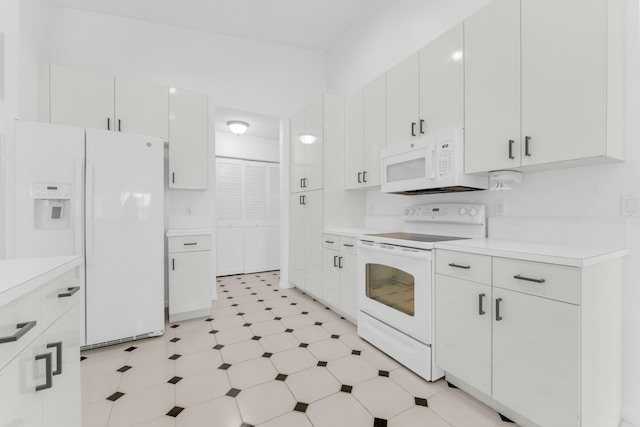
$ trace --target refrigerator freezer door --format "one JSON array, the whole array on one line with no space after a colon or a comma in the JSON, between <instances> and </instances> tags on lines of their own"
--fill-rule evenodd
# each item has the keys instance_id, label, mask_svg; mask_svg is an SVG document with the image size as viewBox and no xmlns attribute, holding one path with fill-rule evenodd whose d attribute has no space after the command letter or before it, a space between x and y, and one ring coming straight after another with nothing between
<instances>
[{"instance_id":1,"label":"refrigerator freezer door","mask_svg":"<svg viewBox=\"0 0 640 427\"><path fill-rule=\"evenodd\" d=\"M86 264L87 286L86 308L87 328L87 346L149 334L154 335L161 334L164 328L164 145L160 138L86 129L87 168L86 173Z\"/></svg>"}]
</instances>

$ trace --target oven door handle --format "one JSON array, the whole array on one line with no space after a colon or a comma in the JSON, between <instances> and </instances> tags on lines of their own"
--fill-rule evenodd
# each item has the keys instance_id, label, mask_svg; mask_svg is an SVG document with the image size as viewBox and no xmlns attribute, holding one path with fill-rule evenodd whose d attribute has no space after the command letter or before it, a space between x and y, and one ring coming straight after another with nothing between
<instances>
[{"instance_id":1,"label":"oven door handle","mask_svg":"<svg viewBox=\"0 0 640 427\"><path fill-rule=\"evenodd\" d=\"M408 250L403 250L403 248L398 246L374 244L372 245L358 242L358 251L364 255L367 252L383 253L392 256L404 257L428 260L432 260L432 252L429 250L405 248Z\"/></svg>"}]
</instances>

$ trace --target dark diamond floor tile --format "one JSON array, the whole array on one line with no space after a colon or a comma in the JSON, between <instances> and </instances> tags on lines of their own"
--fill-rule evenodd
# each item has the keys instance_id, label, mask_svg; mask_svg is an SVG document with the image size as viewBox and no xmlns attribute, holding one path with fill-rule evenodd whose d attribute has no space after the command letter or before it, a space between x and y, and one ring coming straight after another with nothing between
<instances>
[{"instance_id":1,"label":"dark diamond floor tile","mask_svg":"<svg viewBox=\"0 0 640 427\"><path fill-rule=\"evenodd\" d=\"M232 365L231 365L227 363L225 363L221 364L218 368L218 369L225 370L229 369Z\"/></svg>"},{"instance_id":2,"label":"dark diamond floor tile","mask_svg":"<svg viewBox=\"0 0 640 427\"><path fill-rule=\"evenodd\" d=\"M254 292L254 293L249 294L252 295L254 296L258 294Z\"/></svg>"},{"instance_id":3,"label":"dark diamond floor tile","mask_svg":"<svg viewBox=\"0 0 640 427\"><path fill-rule=\"evenodd\" d=\"M514 423L515 425L514 421L513 421L505 416L499 413L499 415L502 421L508 423Z\"/></svg>"},{"instance_id":4,"label":"dark diamond floor tile","mask_svg":"<svg viewBox=\"0 0 640 427\"><path fill-rule=\"evenodd\" d=\"M216 330L212 330L208 333L211 334L216 334L220 331Z\"/></svg>"},{"instance_id":5,"label":"dark diamond floor tile","mask_svg":"<svg viewBox=\"0 0 640 427\"><path fill-rule=\"evenodd\" d=\"M183 377L175 376L169 380L168 379L168 383L175 384L176 384L183 379L181 378Z\"/></svg>"},{"instance_id":6,"label":"dark diamond floor tile","mask_svg":"<svg viewBox=\"0 0 640 427\"><path fill-rule=\"evenodd\" d=\"M315 322L314 325L319 326L320 326L324 323L320 322Z\"/></svg>"},{"instance_id":7,"label":"dark diamond floor tile","mask_svg":"<svg viewBox=\"0 0 640 427\"><path fill-rule=\"evenodd\" d=\"M273 353L272 353L267 352L263 353L262 357L269 358L273 356Z\"/></svg>"},{"instance_id":8,"label":"dark diamond floor tile","mask_svg":"<svg viewBox=\"0 0 640 427\"><path fill-rule=\"evenodd\" d=\"M256 427L253 424L245 423L244 423L239 427Z\"/></svg>"},{"instance_id":9,"label":"dark diamond floor tile","mask_svg":"<svg viewBox=\"0 0 640 427\"><path fill-rule=\"evenodd\" d=\"M292 331L294 330L289 328L284 331L288 333L294 332Z\"/></svg>"},{"instance_id":10,"label":"dark diamond floor tile","mask_svg":"<svg viewBox=\"0 0 640 427\"><path fill-rule=\"evenodd\" d=\"M384 377L389 377L389 373L388 371L380 370L379 371L379 376Z\"/></svg>"},{"instance_id":11,"label":"dark diamond floor tile","mask_svg":"<svg viewBox=\"0 0 640 427\"><path fill-rule=\"evenodd\" d=\"M171 328L177 328L181 326L179 324L175 324L170 327Z\"/></svg>"},{"instance_id":12,"label":"dark diamond floor tile","mask_svg":"<svg viewBox=\"0 0 640 427\"><path fill-rule=\"evenodd\" d=\"M330 336L332 337L330 338L335 339L339 339L340 336L338 335L334 335L336 334Z\"/></svg>"},{"instance_id":13,"label":"dark diamond floor tile","mask_svg":"<svg viewBox=\"0 0 640 427\"><path fill-rule=\"evenodd\" d=\"M449 382L447 382L448 387L451 388L457 389L458 387Z\"/></svg>"},{"instance_id":14,"label":"dark diamond floor tile","mask_svg":"<svg viewBox=\"0 0 640 427\"><path fill-rule=\"evenodd\" d=\"M289 305L295 306L296 305L298 304L294 302L293 302Z\"/></svg>"},{"instance_id":15,"label":"dark diamond floor tile","mask_svg":"<svg viewBox=\"0 0 640 427\"><path fill-rule=\"evenodd\" d=\"M428 407L428 404L427 399L416 397L415 398L415 403L416 405L421 406Z\"/></svg>"},{"instance_id":16,"label":"dark diamond floor tile","mask_svg":"<svg viewBox=\"0 0 640 427\"><path fill-rule=\"evenodd\" d=\"M259 340L263 337L258 336L254 336L250 339L258 341Z\"/></svg>"},{"instance_id":17,"label":"dark diamond floor tile","mask_svg":"<svg viewBox=\"0 0 640 427\"><path fill-rule=\"evenodd\" d=\"M87 359L87 357L81 356L80 359L80 361L83 361Z\"/></svg>"},{"instance_id":18,"label":"dark diamond floor tile","mask_svg":"<svg viewBox=\"0 0 640 427\"><path fill-rule=\"evenodd\" d=\"M213 347L213 349L220 350L224 347L224 345L218 344L217 345Z\"/></svg>"},{"instance_id":19,"label":"dark diamond floor tile","mask_svg":"<svg viewBox=\"0 0 640 427\"><path fill-rule=\"evenodd\" d=\"M230 306L235 307L239 306L239 304L233 304Z\"/></svg>"},{"instance_id":20,"label":"dark diamond floor tile","mask_svg":"<svg viewBox=\"0 0 640 427\"><path fill-rule=\"evenodd\" d=\"M124 393L118 392L116 392L111 395L112 396L107 397L107 401L108 400L115 402L116 401L123 396L124 396Z\"/></svg>"},{"instance_id":21,"label":"dark diamond floor tile","mask_svg":"<svg viewBox=\"0 0 640 427\"><path fill-rule=\"evenodd\" d=\"M342 385L340 392L350 393L352 392L353 386L347 385Z\"/></svg>"},{"instance_id":22,"label":"dark diamond floor tile","mask_svg":"<svg viewBox=\"0 0 640 427\"><path fill-rule=\"evenodd\" d=\"M241 391L241 390L233 388L232 388L225 394L228 396L233 397L235 398Z\"/></svg>"},{"instance_id":23,"label":"dark diamond floor tile","mask_svg":"<svg viewBox=\"0 0 640 427\"><path fill-rule=\"evenodd\" d=\"M305 311L300 314L304 315L308 315L309 313L310 312Z\"/></svg>"},{"instance_id":24,"label":"dark diamond floor tile","mask_svg":"<svg viewBox=\"0 0 640 427\"><path fill-rule=\"evenodd\" d=\"M137 349L138 348L134 346L130 346L132 347L129 347L123 351L131 352Z\"/></svg>"},{"instance_id":25,"label":"dark diamond floor tile","mask_svg":"<svg viewBox=\"0 0 640 427\"><path fill-rule=\"evenodd\" d=\"M289 375L282 374L278 374L275 379L279 381L285 381L288 376Z\"/></svg>"},{"instance_id":26,"label":"dark diamond floor tile","mask_svg":"<svg viewBox=\"0 0 640 427\"><path fill-rule=\"evenodd\" d=\"M131 366L126 365L124 366L123 366L116 371L121 372L123 373L129 370L130 368L131 370Z\"/></svg>"},{"instance_id":27,"label":"dark diamond floor tile","mask_svg":"<svg viewBox=\"0 0 640 427\"><path fill-rule=\"evenodd\" d=\"M265 308L266 311L270 311L273 309L270 307Z\"/></svg>"},{"instance_id":28,"label":"dark diamond floor tile","mask_svg":"<svg viewBox=\"0 0 640 427\"><path fill-rule=\"evenodd\" d=\"M165 415L170 416L175 418L184 410L184 408L177 406L175 406Z\"/></svg>"},{"instance_id":29,"label":"dark diamond floor tile","mask_svg":"<svg viewBox=\"0 0 640 427\"><path fill-rule=\"evenodd\" d=\"M213 318L209 318L205 319L206 322L210 322L214 320Z\"/></svg>"},{"instance_id":30,"label":"dark diamond floor tile","mask_svg":"<svg viewBox=\"0 0 640 427\"><path fill-rule=\"evenodd\" d=\"M230 296L225 299L233 299L233 297L230 297ZM222 292L227 292L225 291L224 291Z\"/></svg>"},{"instance_id":31,"label":"dark diamond floor tile","mask_svg":"<svg viewBox=\"0 0 640 427\"><path fill-rule=\"evenodd\" d=\"M242 316L246 313L239 312L241 313L237 313L238 316Z\"/></svg>"},{"instance_id":32,"label":"dark diamond floor tile","mask_svg":"<svg viewBox=\"0 0 640 427\"><path fill-rule=\"evenodd\" d=\"M359 350L353 350L351 354L354 355L361 355L361 351Z\"/></svg>"},{"instance_id":33,"label":"dark diamond floor tile","mask_svg":"<svg viewBox=\"0 0 640 427\"><path fill-rule=\"evenodd\" d=\"M288 298L288 296L286 295L282 295L281 298Z\"/></svg>"},{"instance_id":34,"label":"dark diamond floor tile","mask_svg":"<svg viewBox=\"0 0 640 427\"><path fill-rule=\"evenodd\" d=\"M245 327L249 327L253 324L249 323L246 323L242 325Z\"/></svg>"},{"instance_id":35,"label":"dark diamond floor tile","mask_svg":"<svg viewBox=\"0 0 640 427\"><path fill-rule=\"evenodd\" d=\"M274 320L280 320L283 318L279 317L275 317Z\"/></svg>"},{"instance_id":36,"label":"dark diamond floor tile","mask_svg":"<svg viewBox=\"0 0 640 427\"><path fill-rule=\"evenodd\" d=\"M262 299L260 299L256 301L260 302L264 302L264 300Z\"/></svg>"},{"instance_id":37,"label":"dark diamond floor tile","mask_svg":"<svg viewBox=\"0 0 640 427\"><path fill-rule=\"evenodd\" d=\"M180 341L180 338L176 338L178 337L171 339L170 342L175 342L173 343Z\"/></svg>"},{"instance_id":38,"label":"dark diamond floor tile","mask_svg":"<svg viewBox=\"0 0 640 427\"><path fill-rule=\"evenodd\" d=\"M174 354L168 358L171 360L176 360L180 358L182 356L179 354Z\"/></svg>"},{"instance_id":39,"label":"dark diamond floor tile","mask_svg":"<svg viewBox=\"0 0 640 427\"><path fill-rule=\"evenodd\" d=\"M375 418L374 420L373 427L387 427L387 420L378 418Z\"/></svg>"},{"instance_id":40,"label":"dark diamond floor tile","mask_svg":"<svg viewBox=\"0 0 640 427\"><path fill-rule=\"evenodd\" d=\"M322 367L326 367L328 363L329 362L323 361L319 361L317 364L317 366Z\"/></svg>"},{"instance_id":41,"label":"dark diamond floor tile","mask_svg":"<svg viewBox=\"0 0 640 427\"><path fill-rule=\"evenodd\" d=\"M303 413L306 412L307 408L308 408L309 404L300 402L297 402L295 408L294 406L294 411L303 412Z\"/></svg>"},{"instance_id":42,"label":"dark diamond floor tile","mask_svg":"<svg viewBox=\"0 0 640 427\"><path fill-rule=\"evenodd\" d=\"M306 343L302 343L298 346L302 348L307 348L308 346L308 344Z\"/></svg>"}]
</instances>

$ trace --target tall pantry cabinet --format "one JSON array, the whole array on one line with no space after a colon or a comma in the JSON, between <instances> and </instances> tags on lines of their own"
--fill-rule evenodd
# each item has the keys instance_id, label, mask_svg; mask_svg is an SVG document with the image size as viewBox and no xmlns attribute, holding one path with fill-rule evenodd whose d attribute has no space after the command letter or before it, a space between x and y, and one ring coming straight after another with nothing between
<instances>
[{"instance_id":1,"label":"tall pantry cabinet","mask_svg":"<svg viewBox=\"0 0 640 427\"><path fill-rule=\"evenodd\" d=\"M364 193L352 194L344 189L345 158L344 153L344 102L341 98L325 95L312 101L299 113L293 116L290 121L291 155L290 208L289 279L292 284L321 299L323 286L322 265L323 250L322 233L324 228L353 227L362 225L364 214ZM315 138L308 139L309 134Z\"/></svg>"}]
</instances>

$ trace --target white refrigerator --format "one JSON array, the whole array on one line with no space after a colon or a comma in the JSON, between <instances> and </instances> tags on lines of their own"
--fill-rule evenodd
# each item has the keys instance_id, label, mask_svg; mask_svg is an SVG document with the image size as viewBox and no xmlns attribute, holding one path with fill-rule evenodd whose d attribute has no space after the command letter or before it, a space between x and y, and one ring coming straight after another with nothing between
<instances>
[{"instance_id":1,"label":"white refrigerator","mask_svg":"<svg viewBox=\"0 0 640 427\"><path fill-rule=\"evenodd\" d=\"M15 230L13 238L16 257L34 257L79 254L85 257L85 276L83 316L84 320L83 347L102 345L162 334L164 330L164 143L160 138L106 131L19 121L16 125L15 166Z\"/></svg>"}]
</instances>

